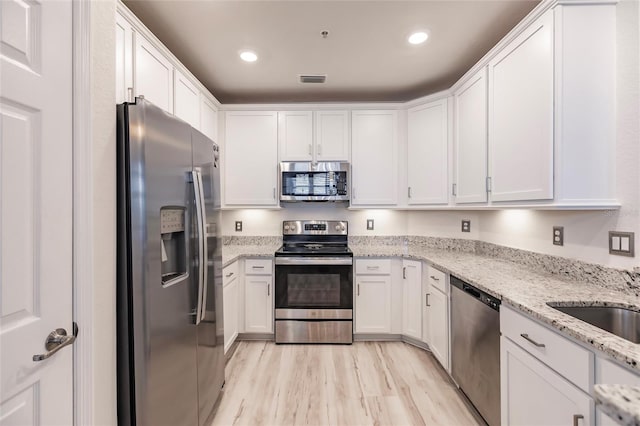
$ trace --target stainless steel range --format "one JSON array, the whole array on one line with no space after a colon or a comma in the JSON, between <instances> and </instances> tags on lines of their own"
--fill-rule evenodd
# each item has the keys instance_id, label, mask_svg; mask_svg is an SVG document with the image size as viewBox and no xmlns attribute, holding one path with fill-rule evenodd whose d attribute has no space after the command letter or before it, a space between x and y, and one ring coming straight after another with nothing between
<instances>
[{"instance_id":1,"label":"stainless steel range","mask_svg":"<svg viewBox=\"0 0 640 426\"><path fill-rule=\"evenodd\" d=\"M283 245L275 254L275 343L330 343L351 344L353 340L352 320L353 316L353 255L347 244L348 236L348 223L344 221L283 221Z\"/></svg>"}]
</instances>

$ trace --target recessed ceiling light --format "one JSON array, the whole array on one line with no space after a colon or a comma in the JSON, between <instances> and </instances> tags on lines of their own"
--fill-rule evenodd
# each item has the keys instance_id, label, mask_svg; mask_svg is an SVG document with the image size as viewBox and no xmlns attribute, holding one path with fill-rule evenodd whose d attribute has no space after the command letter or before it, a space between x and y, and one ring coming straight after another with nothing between
<instances>
[{"instance_id":1,"label":"recessed ceiling light","mask_svg":"<svg viewBox=\"0 0 640 426\"><path fill-rule=\"evenodd\" d=\"M257 61L258 58L257 54L251 51L244 51L240 52L240 58L244 61L249 62L253 62Z\"/></svg>"},{"instance_id":2,"label":"recessed ceiling light","mask_svg":"<svg viewBox=\"0 0 640 426\"><path fill-rule=\"evenodd\" d=\"M426 41L429 37L427 33L425 32L418 32L411 34L408 38L408 42L412 44L420 44Z\"/></svg>"}]
</instances>

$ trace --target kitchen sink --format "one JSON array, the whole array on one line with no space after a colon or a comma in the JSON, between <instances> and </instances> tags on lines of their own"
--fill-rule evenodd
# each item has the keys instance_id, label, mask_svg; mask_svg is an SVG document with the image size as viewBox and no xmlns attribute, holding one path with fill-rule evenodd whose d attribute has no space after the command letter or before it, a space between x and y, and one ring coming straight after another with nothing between
<instances>
[{"instance_id":1,"label":"kitchen sink","mask_svg":"<svg viewBox=\"0 0 640 426\"><path fill-rule=\"evenodd\" d=\"M553 303L548 303L549 306L564 313L602 329L622 338L637 344L640 343L640 312L625 308L604 306L559 306Z\"/></svg>"}]
</instances>

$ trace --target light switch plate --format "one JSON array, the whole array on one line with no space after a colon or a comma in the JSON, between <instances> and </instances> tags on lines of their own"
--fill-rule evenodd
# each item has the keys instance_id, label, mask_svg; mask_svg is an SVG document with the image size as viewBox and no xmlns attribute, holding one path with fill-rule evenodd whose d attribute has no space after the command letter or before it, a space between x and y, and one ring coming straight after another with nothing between
<instances>
[{"instance_id":1,"label":"light switch plate","mask_svg":"<svg viewBox=\"0 0 640 426\"><path fill-rule=\"evenodd\" d=\"M374 230L374 220L372 219L367 219L367 230Z\"/></svg>"},{"instance_id":2,"label":"light switch plate","mask_svg":"<svg viewBox=\"0 0 640 426\"><path fill-rule=\"evenodd\" d=\"M564 240L564 227L560 226L554 226L553 229L553 235L552 240L554 245L563 246Z\"/></svg>"},{"instance_id":3,"label":"light switch plate","mask_svg":"<svg viewBox=\"0 0 640 426\"><path fill-rule=\"evenodd\" d=\"M470 232L471 221L469 220L462 220L461 223L461 231L464 232Z\"/></svg>"},{"instance_id":4,"label":"light switch plate","mask_svg":"<svg viewBox=\"0 0 640 426\"><path fill-rule=\"evenodd\" d=\"M235 231L238 232L242 232L242 221L235 221Z\"/></svg>"},{"instance_id":5,"label":"light switch plate","mask_svg":"<svg viewBox=\"0 0 640 426\"><path fill-rule=\"evenodd\" d=\"M609 253L613 255L618 255L622 256L635 257L634 240L634 232L625 232L609 231Z\"/></svg>"}]
</instances>

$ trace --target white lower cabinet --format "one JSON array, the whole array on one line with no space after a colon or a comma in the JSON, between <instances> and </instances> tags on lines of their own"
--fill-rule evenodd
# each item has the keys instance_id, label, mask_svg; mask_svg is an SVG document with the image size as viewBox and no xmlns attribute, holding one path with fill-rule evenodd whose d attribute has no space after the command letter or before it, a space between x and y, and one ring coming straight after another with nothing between
<instances>
[{"instance_id":1,"label":"white lower cabinet","mask_svg":"<svg viewBox=\"0 0 640 426\"><path fill-rule=\"evenodd\" d=\"M224 327L224 351L227 352L237 337L238 333L239 282L238 273L238 263L237 261L223 269L223 305Z\"/></svg>"},{"instance_id":2,"label":"white lower cabinet","mask_svg":"<svg viewBox=\"0 0 640 426\"><path fill-rule=\"evenodd\" d=\"M273 333L273 292L272 259L246 259L245 264L245 316L244 333Z\"/></svg>"},{"instance_id":3,"label":"white lower cabinet","mask_svg":"<svg viewBox=\"0 0 640 426\"><path fill-rule=\"evenodd\" d=\"M595 378L595 384L617 384L633 386L640 386L640 375L636 374L630 370L619 365L605 358L597 357L596 359ZM598 409L596 409L596 424L599 426L617 426L619 423Z\"/></svg>"},{"instance_id":4,"label":"white lower cabinet","mask_svg":"<svg viewBox=\"0 0 640 426\"><path fill-rule=\"evenodd\" d=\"M403 309L402 334L416 339L421 340L422 336L422 263L419 261L403 260Z\"/></svg>"},{"instance_id":5,"label":"white lower cabinet","mask_svg":"<svg viewBox=\"0 0 640 426\"><path fill-rule=\"evenodd\" d=\"M434 356L448 372L450 368L449 363L449 286L446 274L430 266L426 270L426 283L424 295L421 299L423 307L423 324L428 327L428 332L423 334L423 339L429 346Z\"/></svg>"},{"instance_id":6,"label":"white lower cabinet","mask_svg":"<svg viewBox=\"0 0 640 426\"><path fill-rule=\"evenodd\" d=\"M581 426L593 424L594 403L592 399L561 376L504 336L501 339L501 425L570 425Z\"/></svg>"},{"instance_id":7,"label":"white lower cabinet","mask_svg":"<svg viewBox=\"0 0 640 426\"><path fill-rule=\"evenodd\" d=\"M391 319L392 281L390 273L390 259L369 259L363 260L357 259L356 263L355 292L355 333L364 333L375 334L391 332ZM366 274L358 273L365 270Z\"/></svg>"}]
</instances>

